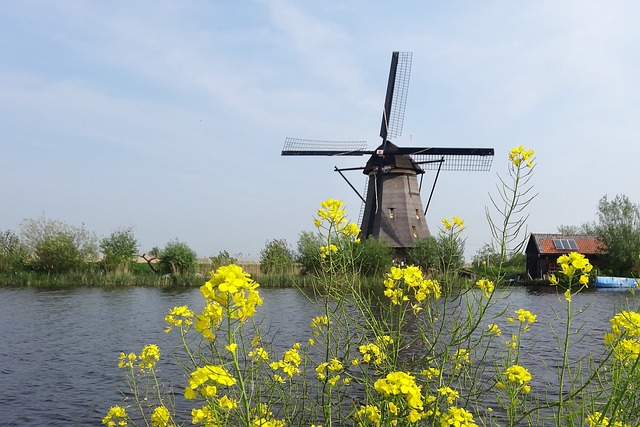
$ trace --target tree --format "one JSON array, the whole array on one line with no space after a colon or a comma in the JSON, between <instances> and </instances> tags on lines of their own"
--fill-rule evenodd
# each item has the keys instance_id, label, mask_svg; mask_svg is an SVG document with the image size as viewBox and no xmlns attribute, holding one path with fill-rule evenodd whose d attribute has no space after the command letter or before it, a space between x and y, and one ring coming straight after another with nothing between
<instances>
[{"instance_id":1,"label":"tree","mask_svg":"<svg viewBox=\"0 0 640 427\"><path fill-rule=\"evenodd\" d=\"M605 196L601 198L598 204L598 222L595 226L595 234L603 244L605 265L611 274L625 276L630 274L634 266L638 265L638 257L640 253L640 206L631 202L626 195L617 195L611 201Z\"/></svg>"},{"instance_id":2,"label":"tree","mask_svg":"<svg viewBox=\"0 0 640 427\"><path fill-rule=\"evenodd\" d=\"M294 253L289 247L285 239L273 239L275 240L268 241L265 246L261 251L260 256L260 269L263 274L274 274L279 275L293 272L293 267Z\"/></svg>"},{"instance_id":3,"label":"tree","mask_svg":"<svg viewBox=\"0 0 640 427\"><path fill-rule=\"evenodd\" d=\"M22 241L27 247L29 251L33 253L39 245L49 238L59 238L60 234L68 237L84 261L93 260L97 257L97 239L94 233L89 231L83 226L79 227L68 224L62 221L51 219L42 214L40 217L24 219L21 224L20 236Z\"/></svg>"},{"instance_id":4,"label":"tree","mask_svg":"<svg viewBox=\"0 0 640 427\"><path fill-rule=\"evenodd\" d=\"M10 230L0 232L0 272L10 272L23 269L27 262L28 258L28 249L22 242L17 234Z\"/></svg>"},{"instance_id":5,"label":"tree","mask_svg":"<svg viewBox=\"0 0 640 427\"><path fill-rule=\"evenodd\" d=\"M497 266L500 262L500 255L490 243L485 243L481 248L477 250L474 256L472 261L474 265L479 266L483 264L487 266Z\"/></svg>"},{"instance_id":6,"label":"tree","mask_svg":"<svg viewBox=\"0 0 640 427\"><path fill-rule=\"evenodd\" d=\"M49 273L66 273L77 269L81 264L83 260L82 256L71 236L63 232L59 232L58 234L47 236L38 242L34 250L35 258L33 264L36 270L43 271Z\"/></svg>"},{"instance_id":7,"label":"tree","mask_svg":"<svg viewBox=\"0 0 640 427\"><path fill-rule=\"evenodd\" d=\"M300 233L297 245L297 256L296 261L301 264L303 273L316 274L320 272L321 268L320 248L323 244L322 238L319 234L307 231L304 231Z\"/></svg>"},{"instance_id":8,"label":"tree","mask_svg":"<svg viewBox=\"0 0 640 427\"><path fill-rule=\"evenodd\" d=\"M162 273L169 274L173 276L177 276L194 272L197 264L197 254L185 243L175 240L166 244L166 246L159 252L158 257L160 269Z\"/></svg>"},{"instance_id":9,"label":"tree","mask_svg":"<svg viewBox=\"0 0 640 427\"><path fill-rule=\"evenodd\" d=\"M211 264L213 270L217 270L219 267L237 263L237 259L229 254L226 250L222 250L217 256L210 257Z\"/></svg>"},{"instance_id":10,"label":"tree","mask_svg":"<svg viewBox=\"0 0 640 427\"><path fill-rule=\"evenodd\" d=\"M594 235L595 233L594 224L585 223L579 226L569 225L560 225L557 229L558 233L566 236L585 235Z\"/></svg>"},{"instance_id":11,"label":"tree","mask_svg":"<svg viewBox=\"0 0 640 427\"><path fill-rule=\"evenodd\" d=\"M117 272L127 272L129 265L132 261L133 257L138 254L138 243L131 228L126 228L113 231L108 237L103 238L100 242L100 248L104 256L102 262L105 269Z\"/></svg>"}]
</instances>

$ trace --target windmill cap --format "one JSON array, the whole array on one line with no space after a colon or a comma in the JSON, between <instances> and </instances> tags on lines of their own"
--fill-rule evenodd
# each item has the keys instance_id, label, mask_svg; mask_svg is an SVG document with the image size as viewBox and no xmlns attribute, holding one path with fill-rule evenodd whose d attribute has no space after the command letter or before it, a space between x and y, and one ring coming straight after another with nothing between
<instances>
[{"instance_id":1,"label":"windmill cap","mask_svg":"<svg viewBox=\"0 0 640 427\"><path fill-rule=\"evenodd\" d=\"M384 156L382 159L383 168L406 170L407 171L412 171L417 174L421 174L425 171L412 159L410 155L402 154L396 154L398 150L397 146L388 140L386 144L382 144L376 148L376 152L384 151ZM363 171L364 174L368 175L377 170L377 169L380 164L380 156L377 154L373 154L368 161Z\"/></svg>"}]
</instances>

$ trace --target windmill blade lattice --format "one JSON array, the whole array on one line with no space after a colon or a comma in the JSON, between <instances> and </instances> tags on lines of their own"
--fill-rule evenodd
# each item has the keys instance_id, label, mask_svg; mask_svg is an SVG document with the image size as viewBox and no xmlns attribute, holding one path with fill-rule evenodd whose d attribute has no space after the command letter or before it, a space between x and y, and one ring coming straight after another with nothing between
<instances>
[{"instance_id":1,"label":"windmill blade lattice","mask_svg":"<svg viewBox=\"0 0 640 427\"><path fill-rule=\"evenodd\" d=\"M397 64L394 69L394 63L396 59L392 56L392 62L387 91L387 98L385 102L385 110L383 115L381 132L380 136L384 139L398 137L402 135L403 124L410 78L412 61L412 52L394 52L394 57L397 53ZM389 101L391 105L386 105ZM386 133L384 128L386 125Z\"/></svg>"},{"instance_id":2,"label":"windmill blade lattice","mask_svg":"<svg viewBox=\"0 0 640 427\"><path fill-rule=\"evenodd\" d=\"M370 151L364 151L367 145L366 141L334 141L314 140L294 138L287 137L281 153L282 156L360 156L373 153Z\"/></svg>"}]
</instances>

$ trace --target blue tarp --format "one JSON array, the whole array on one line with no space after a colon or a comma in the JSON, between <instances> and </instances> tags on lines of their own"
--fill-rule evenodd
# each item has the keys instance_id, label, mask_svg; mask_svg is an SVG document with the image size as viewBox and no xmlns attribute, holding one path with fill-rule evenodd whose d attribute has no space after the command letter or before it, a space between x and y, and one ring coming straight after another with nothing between
<instances>
[{"instance_id":1,"label":"blue tarp","mask_svg":"<svg viewBox=\"0 0 640 427\"><path fill-rule=\"evenodd\" d=\"M599 276L595 278L594 284L596 288L638 288L638 281L634 278L613 277L607 276Z\"/></svg>"}]
</instances>

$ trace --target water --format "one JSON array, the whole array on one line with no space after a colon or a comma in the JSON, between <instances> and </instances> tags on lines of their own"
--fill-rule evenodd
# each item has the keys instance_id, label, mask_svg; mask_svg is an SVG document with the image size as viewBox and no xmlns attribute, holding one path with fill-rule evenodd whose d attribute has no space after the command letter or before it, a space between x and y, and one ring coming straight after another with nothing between
<instances>
[{"instance_id":1,"label":"water","mask_svg":"<svg viewBox=\"0 0 640 427\"><path fill-rule=\"evenodd\" d=\"M197 310L202 304L198 289L172 290L136 287L132 288L75 288L59 290L44 290L29 288L0 288L0 426L98 425L110 406L120 403L119 385L123 374L116 366L119 352L139 352L147 343L157 343L163 351L163 361L176 344L177 334L163 334L164 317L170 307L186 304ZM511 311L523 307L538 315L538 322L526 338L532 345L528 359L540 365L534 371L544 372L554 370L559 360L556 341L549 333L549 324L562 328L553 310L563 310L564 299L544 288L515 288L501 306L508 304ZM258 312L271 326L270 333L277 333L274 345L283 348L297 341L305 342L309 337L309 322L317 309L296 289L261 289L264 304ZM574 325L588 332L587 338L571 347L575 354L585 354L602 349L602 336L609 328L609 320L616 311L629 305L633 309L638 309L640 297L624 292L598 292L586 292L574 298L576 312L586 308L586 314L577 316Z\"/></svg>"}]
</instances>

